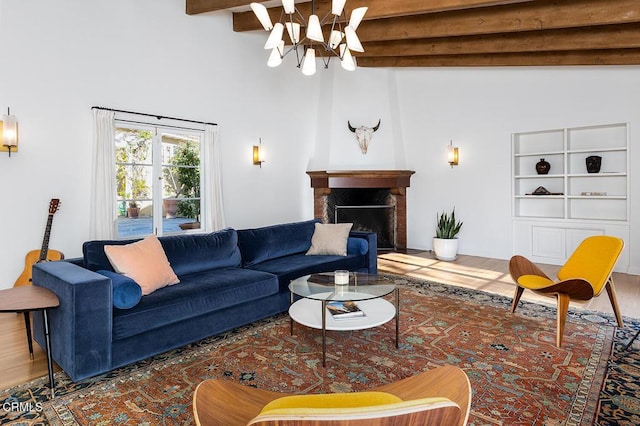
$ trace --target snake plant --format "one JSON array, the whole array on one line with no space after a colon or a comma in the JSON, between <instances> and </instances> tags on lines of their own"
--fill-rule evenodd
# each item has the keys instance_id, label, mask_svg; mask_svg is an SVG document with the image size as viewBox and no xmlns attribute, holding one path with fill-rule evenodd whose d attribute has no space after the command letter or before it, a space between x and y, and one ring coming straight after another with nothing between
<instances>
[{"instance_id":1,"label":"snake plant","mask_svg":"<svg viewBox=\"0 0 640 426\"><path fill-rule=\"evenodd\" d=\"M453 239L457 235L461 228L464 222L456 222L455 215L455 207L450 215L444 212L440 213L438 217L436 232L436 238L445 239Z\"/></svg>"}]
</instances>

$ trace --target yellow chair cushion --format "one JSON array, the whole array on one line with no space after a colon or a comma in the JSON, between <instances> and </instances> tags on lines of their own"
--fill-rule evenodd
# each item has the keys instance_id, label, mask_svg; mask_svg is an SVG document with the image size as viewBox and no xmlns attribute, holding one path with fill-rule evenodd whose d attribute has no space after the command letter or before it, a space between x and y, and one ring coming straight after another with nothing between
<instances>
[{"instance_id":1,"label":"yellow chair cushion","mask_svg":"<svg viewBox=\"0 0 640 426\"><path fill-rule=\"evenodd\" d=\"M404 401L389 393L372 391L368 392L340 393L336 394L301 395L288 396L280 398L265 405L260 414L250 421L249 425L267 422L304 419L309 420L351 420L397 416L408 413L425 411L451 407L460 408L457 404L447 398L441 397L422 398Z\"/></svg>"},{"instance_id":2,"label":"yellow chair cushion","mask_svg":"<svg viewBox=\"0 0 640 426\"><path fill-rule=\"evenodd\" d=\"M619 255L623 248L624 244L622 240L616 237L604 236L594 236L586 239L581 243L558 273L558 277L561 281L573 278L581 278L589 282L594 289L595 296L600 293L607 281L615 265Z\"/></svg>"},{"instance_id":3,"label":"yellow chair cushion","mask_svg":"<svg viewBox=\"0 0 640 426\"><path fill-rule=\"evenodd\" d=\"M384 392L371 391L371 392L338 393L324 394L294 395L283 397L272 401L263 407L261 413L270 412L277 410L295 410L303 408L351 408L371 406L402 402L400 398L392 394Z\"/></svg>"},{"instance_id":4,"label":"yellow chair cushion","mask_svg":"<svg viewBox=\"0 0 640 426\"><path fill-rule=\"evenodd\" d=\"M536 290L550 286L553 282L552 280L536 275L521 275L517 281L519 286L532 290Z\"/></svg>"}]
</instances>

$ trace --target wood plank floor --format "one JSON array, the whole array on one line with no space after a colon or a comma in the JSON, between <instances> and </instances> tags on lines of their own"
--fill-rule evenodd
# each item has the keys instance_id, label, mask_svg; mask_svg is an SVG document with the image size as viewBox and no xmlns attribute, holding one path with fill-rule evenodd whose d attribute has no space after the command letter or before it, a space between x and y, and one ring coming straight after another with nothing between
<instances>
[{"instance_id":1,"label":"wood plank floor","mask_svg":"<svg viewBox=\"0 0 640 426\"><path fill-rule=\"evenodd\" d=\"M436 260L431 252L425 251L408 250L402 253L395 252L381 253L378 258L380 272L387 272L485 291L509 297L513 297L514 287L508 273L508 261L478 257L461 255L455 262L445 262ZM23 316L12 313L0 313L0 390L19 384L24 383L47 374L46 358L44 352L38 345L34 344L35 359L31 361L29 357ZM615 273L614 278L619 305L624 316L640 318L640 276ZM579 304L572 302L572 307L588 309L606 313L613 313L606 292L588 302ZM525 291L522 299L555 305L554 300ZM559 267L548 265L538 265L550 276L554 276Z\"/></svg>"}]
</instances>

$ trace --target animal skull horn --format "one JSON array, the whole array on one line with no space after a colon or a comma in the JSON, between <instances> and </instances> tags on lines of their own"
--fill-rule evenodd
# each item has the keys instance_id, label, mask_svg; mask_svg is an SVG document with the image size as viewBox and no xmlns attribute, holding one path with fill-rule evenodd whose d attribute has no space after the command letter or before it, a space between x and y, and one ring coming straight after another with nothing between
<instances>
[{"instance_id":1,"label":"animal skull horn","mask_svg":"<svg viewBox=\"0 0 640 426\"><path fill-rule=\"evenodd\" d=\"M350 131L356 133L356 138L362 153L365 154L367 153L368 146L371 139L373 133L377 131L380 127L381 119L380 119L376 126L372 127L358 126L360 127L354 128L348 120L348 127Z\"/></svg>"}]
</instances>

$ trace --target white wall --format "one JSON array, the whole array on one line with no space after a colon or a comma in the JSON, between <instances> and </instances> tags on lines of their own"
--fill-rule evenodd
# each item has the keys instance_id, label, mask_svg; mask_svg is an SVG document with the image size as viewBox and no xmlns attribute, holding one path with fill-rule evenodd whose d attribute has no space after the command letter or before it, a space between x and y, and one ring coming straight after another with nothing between
<instances>
[{"instance_id":1,"label":"white wall","mask_svg":"<svg viewBox=\"0 0 640 426\"><path fill-rule=\"evenodd\" d=\"M0 154L0 179L6 183L0 210L0 288L10 287L21 272L26 251L40 248L50 198L61 198L62 204L53 221L50 248L63 251L67 257L81 256L81 243L88 238L90 176L92 144L91 106L95 105L220 123L223 160L223 182L228 226L246 227L311 218L313 211L306 169L315 134L308 124L315 122L318 97L317 79L304 79L293 65L273 70L266 67L267 52L262 49L264 34L241 34L232 32L230 13L186 16L184 0L113 0L108 2L63 0L1 0L0 37L4 41L3 56L10 59L0 69L0 98L0 112L9 106L19 121L19 152L10 157ZM251 164L251 146L263 139L268 162L261 169ZM296 99L299 93L305 94L313 108L300 108Z\"/></svg>"},{"instance_id":2,"label":"white wall","mask_svg":"<svg viewBox=\"0 0 640 426\"><path fill-rule=\"evenodd\" d=\"M416 171L409 191L408 246L416 248L431 248L437 212L454 208L464 224L460 237L460 253L506 259L512 255L511 204L511 133L515 132L623 122L630 122L630 195L631 236L628 247L632 273L640 274L640 235L637 225L640 221L640 201L637 196L640 178L633 165L640 161L640 134L636 129L640 128L640 66L628 67L503 68L410 70L397 70L401 114L407 150L408 167ZM451 139L460 149L460 165L451 169L446 162L446 147Z\"/></svg>"},{"instance_id":3,"label":"white wall","mask_svg":"<svg viewBox=\"0 0 640 426\"><path fill-rule=\"evenodd\" d=\"M409 194L409 246L430 249L436 212L454 206L466 224L461 235L461 253L503 258L510 257L510 132L589 124L631 121L632 145L640 144L634 130L640 127L639 68L493 69L443 69L399 70L359 69L353 74L340 69L321 70L313 77L303 77L288 57L279 69L266 68L267 52L262 49L266 33L233 33L228 12L186 16L184 0L126 0L96 1L0 0L0 38L3 42L3 63L0 72L0 112L9 107L18 116L20 133L19 152L10 157L0 154L0 181L5 182L0 210L0 288L10 287L22 270L26 252L40 247L50 198L60 198L63 204L54 217L50 246L72 257L81 255L81 243L88 238L91 155L91 106L96 105L220 123L223 161L223 187L228 226L242 228L312 218L312 193L305 171L325 169L415 169ZM361 154L345 123L372 126L381 117L382 123L365 156ZM449 169L444 151L450 138L461 148L460 167ZM251 164L251 146L262 138L267 160L261 169ZM640 199L632 203L632 219L639 224ZM639 157L631 147L631 165ZM640 255L635 255L634 265L640 265ZM640 241L637 229L631 241ZM639 186L635 177L630 192Z\"/></svg>"},{"instance_id":4,"label":"white wall","mask_svg":"<svg viewBox=\"0 0 640 426\"><path fill-rule=\"evenodd\" d=\"M323 84L320 91L320 102L318 106L318 132L313 153L309 163L309 170L332 170L403 169L407 166L404 154L404 141L401 135L401 121L398 115L399 105L394 71L379 69L361 69L356 72L348 72L337 67L328 71L322 80ZM381 120L380 128L372 135L366 154L362 153L355 136L348 128L348 122L354 127L364 126L373 128L377 123Z\"/></svg>"}]
</instances>

